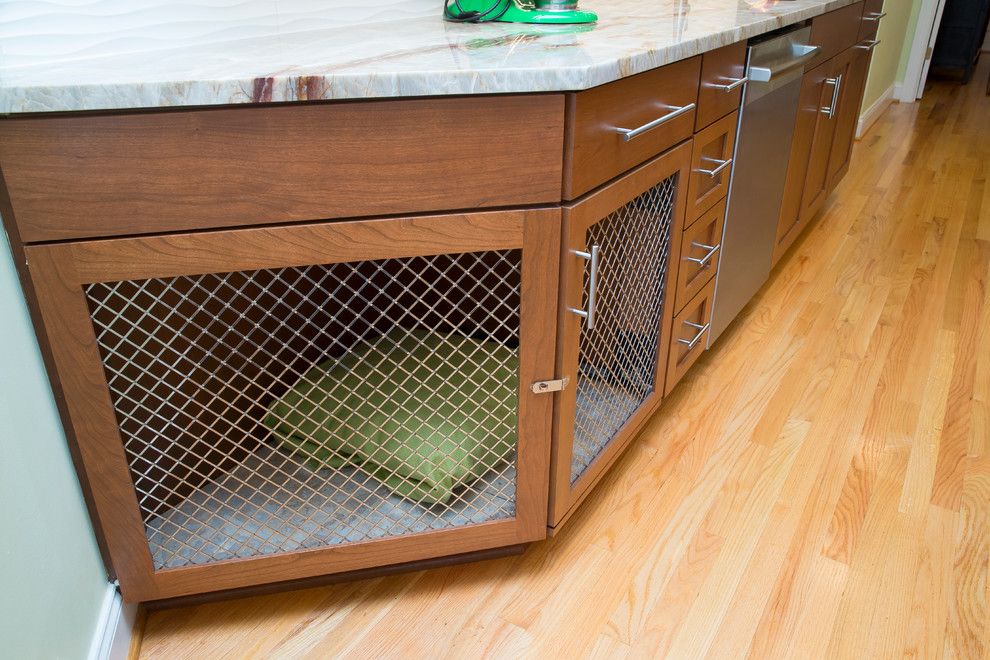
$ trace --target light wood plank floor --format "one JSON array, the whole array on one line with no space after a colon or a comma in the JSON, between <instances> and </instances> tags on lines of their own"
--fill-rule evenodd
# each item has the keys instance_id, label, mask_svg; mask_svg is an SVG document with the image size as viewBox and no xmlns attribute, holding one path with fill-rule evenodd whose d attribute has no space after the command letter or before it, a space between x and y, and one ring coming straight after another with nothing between
<instances>
[{"instance_id":1,"label":"light wood plank floor","mask_svg":"<svg viewBox=\"0 0 990 660\"><path fill-rule=\"evenodd\" d=\"M920 104L893 105L856 147L852 169L818 220L714 349L706 354L559 536L532 546L520 557L276 595L152 613L147 618L141 658L585 658L988 658L988 551L990 547L990 190L990 99L982 92L990 58L986 58L969 86L937 81Z\"/></svg>"}]
</instances>

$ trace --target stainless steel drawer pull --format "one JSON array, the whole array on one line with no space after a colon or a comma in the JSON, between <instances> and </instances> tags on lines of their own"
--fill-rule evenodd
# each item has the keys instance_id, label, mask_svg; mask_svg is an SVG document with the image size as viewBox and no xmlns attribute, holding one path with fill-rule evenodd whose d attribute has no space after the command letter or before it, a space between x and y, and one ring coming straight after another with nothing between
<instances>
[{"instance_id":1,"label":"stainless steel drawer pull","mask_svg":"<svg viewBox=\"0 0 990 660\"><path fill-rule=\"evenodd\" d=\"M664 106L673 110L673 111L661 117L639 127L634 129L629 129L616 127L614 130L622 135L623 141L628 141L641 134L676 118L695 109L695 103L691 103L679 108L668 106Z\"/></svg>"},{"instance_id":2,"label":"stainless steel drawer pull","mask_svg":"<svg viewBox=\"0 0 990 660\"><path fill-rule=\"evenodd\" d=\"M720 245L710 246L691 241L691 246L707 250L708 250L707 254L701 258L685 257L686 260L696 263L700 266L705 266L718 251L720 249Z\"/></svg>"},{"instance_id":3,"label":"stainless steel drawer pull","mask_svg":"<svg viewBox=\"0 0 990 660\"><path fill-rule=\"evenodd\" d=\"M698 334L690 341L680 338L677 341L681 343L686 344L689 350L693 349L698 344L710 327L710 322L702 326L684 320L684 324L699 330Z\"/></svg>"},{"instance_id":4,"label":"stainless steel drawer pull","mask_svg":"<svg viewBox=\"0 0 990 660\"><path fill-rule=\"evenodd\" d=\"M830 106L827 108L822 108L820 112L827 114L829 119L833 119L836 110L842 78L841 73L834 78L826 78L825 82L833 85L833 94Z\"/></svg>"},{"instance_id":5,"label":"stainless steel drawer pull","mask_svg":"<svg viewBox=\"0 0 990 660\"><path fill-rule=\"evenodd\" d=\"M569 308L570 311L586 320L586 329L593 330L595 326L595 316L597 281L597 274L600 248L597 244L593 244L588 252L572 250L573 254L590 262L589 271L589 290L587 304L587 310Z\"/></svg>"},{"instance_id":6,"label":"stainless steel drawer pull","mask_svg":"<svg viewBox=\"0 0 990 660\"><path fill-rule=\"evenodd\" d=\"M712 83L711 87L717 88L729 92L742 85L748 82L749 78L745 76L736 80L728 84L718 84Z\"/></svg>"},{"instance_id":7,"label":"stainless steel drawer pull","mask_svg":"<svg viewBox=\"0 0 990 660\"><path fill-rule=\"evenodd\" d=\"M869 51L871 51L882 41L878 40L865 40L858 45L854 47L858 49L863 49Z\"/></svg>"},{"instance_id":8,"label":"stainless steel drawer pull","mask_svg":"<svg viewBox=\"0 0 990 660\"><path fill-rule=\"evenodd\" d=\"M712 159L705 159L713 162L720 163L717 167L711 170L700 169L696 170L700 173L706 174L713 178L718 175L721 171L733 163L731 158L723 161Z\"/></svg>"},{"instance_id":9,"label":"stainless steel drawer pull","mask_svg":"<svg viewBox=\"0 0 990 660\"><path fill-rule=\"evenodd\" d=\"M866 20L878 22L888 14L886 12L876 13L862 17Z\"/></svg>"}]
</instances>

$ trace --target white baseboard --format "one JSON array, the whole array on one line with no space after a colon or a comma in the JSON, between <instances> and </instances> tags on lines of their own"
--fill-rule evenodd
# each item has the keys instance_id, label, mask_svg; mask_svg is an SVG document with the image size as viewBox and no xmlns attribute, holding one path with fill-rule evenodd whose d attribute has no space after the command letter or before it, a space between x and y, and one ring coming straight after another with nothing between
<instances>
[{"instance_id":1,"label":"white baseboard","mask_svg":"<svg viewBox=\"0 0 990 660\"><path fill-rule=\"evenodd\" d=\"M859 139L881 115L893 101L900 86L899 84L893 84L871 106L863 111L859 119L856 132L856 138Z\"/></svg>"},{"instance_id":2,"label":"white baseboard","mask_svg":"<svg viewBox=\"0 0 990 660\"><path fill-rule=\"evenodd\" d=\"M106 593L89 654L89 660L126 660L137 616L138 608L137 604L123 604L119 591L114 584L109 584Z\"/></svg>"}]
</instances>

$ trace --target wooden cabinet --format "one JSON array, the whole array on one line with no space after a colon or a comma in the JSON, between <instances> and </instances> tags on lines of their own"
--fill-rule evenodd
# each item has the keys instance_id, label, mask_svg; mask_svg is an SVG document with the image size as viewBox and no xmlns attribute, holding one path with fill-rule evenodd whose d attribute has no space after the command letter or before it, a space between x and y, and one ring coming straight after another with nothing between
<instances>
[{"instance_id":1,"label":"wooden cabinet","mask_svg":"<svg viewBox=\"0 0 990 660\"><path fill-rule=\"evenodd\" d=\"M727 195L735 143L738 112L731 113L695 134L689 188L688 208L687 215L693 221Z\"/></svg>"},{"instance_id":2,"label":"wooden cabinet","mask_svg":"<svg viewBox=\"0 0 990 660\"><path fill-rule=\"evenodd\" d=\"M0 118L0 205L43 345L51 379L100 543L127 601L151 601L341 575L523 545L558 530L705 348L741 93L745 46L741 43L588 90L558 94L506 95ZM805 125L792 151L798 220L807 179L826 192L845 171L857 93L839 94L827 135L821 109L832 90L828 77L862 78L861 52L821 64L821 79L807 78Z\"/></svg>"},{"instance_id":3,"label":"wooden cabinet","mask_svg":"<svg viewBox=\"0 0 990 660\"><path fill-rule=\"evenodd\" d=\"M711 319L712 302L714 295L715 282L713 278L674 319L671 345L668 359L665 395L669 393L706 349Z\"/></svg>"},{"instance_id":4,"label":"wooden cabinet","mask_svg":"<svg viewBox=\"0 0 990 660\"><path fill-rule=\"evenodd\" d=\"M563 190L563 200L572 200L691 136L695 123L701 56L689 59L583 91L566 94Z\"/></svg>"},{"instance_id":5,"label":"wooden cabinet","mask_svg":"<svg viewBox=\"0 0 990 660\"><path fill-rule=\"evenodd\" d=\"M690 141L650 161L576 203L564 206L557 377L568 381L555 407L549 527L556 527L568 516L621 452L662 399L679 250L677 239L683 227L691 146Z\"/></svg>"},{"instance_id":6,"label":"wooden cabinet","mask_svg":"<svg viewBox=\"0 0 990 660\"><path fill-rule=\"evenodd\" d=\"M868 32L866 39L837 53L826 61L816 58L819 64L804 74L780 215L773 259L775 265L822 207L827 197L847 172L872 51L875 44L875 32ZM830 29L817 31L819 40L834 44L847 42L849 34L859 34L858 27L848 16L850 9L846 8L841 16L833 17L837 12L820 17ZM869 22L874 30L878 19ZM849 6L862 8L862 3Z\"/></svg>"},{"instance_id":7,"label":"wooden cabinet","mask_svg":"<svg viewBox=\"0 0 990 660\"><path fill-rule=\"evenodd\" d=\"M533 393L532 383L552 378L555 338L553 333L560 210L553 208L256 228L26 246L25 252L74 435L113 563L126 600L152 600L389 565L528 542L544 537L552 395Z\"/></svg>"},{"instance_id":8,"label":"wooden cabinet","mask_svg":"<svg viewBox=\"0 0 990 660\"><path fill-rule=\"evenodd\" d=\"M559 202L563 132L563 98L559 95L510 95L489 97L369 101L113 114L9 117L0 128L0 161L21 240L26 243L255 225L321 219ZM466 177L476 185L462 185Z\"/></svg>"}]
</instances>

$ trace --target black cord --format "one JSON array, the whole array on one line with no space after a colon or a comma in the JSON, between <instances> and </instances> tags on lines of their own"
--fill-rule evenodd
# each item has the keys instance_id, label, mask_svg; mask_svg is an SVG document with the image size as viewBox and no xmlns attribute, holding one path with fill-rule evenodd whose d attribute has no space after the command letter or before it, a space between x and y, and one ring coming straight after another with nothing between
<instances>
[{"instance_id":1,"label":"black cord","mask_svg":"<svg viewBox=\"0 0 990 660\"><path fill-rule=\"evenodd\" d=\"M484 12L474 11L465 11L461 6L458 0L445 0L444 9L444 19L453 22L469 22L473 23L494 21L502 17L506 12L511 4L512 0L495 0L493 4ZM456 13L451 10L451 1L456 7ZM491 14L496 11L499 12L494 15Z\"/></svg>"}]
</instances>

